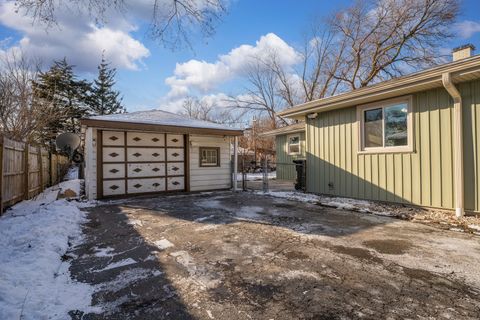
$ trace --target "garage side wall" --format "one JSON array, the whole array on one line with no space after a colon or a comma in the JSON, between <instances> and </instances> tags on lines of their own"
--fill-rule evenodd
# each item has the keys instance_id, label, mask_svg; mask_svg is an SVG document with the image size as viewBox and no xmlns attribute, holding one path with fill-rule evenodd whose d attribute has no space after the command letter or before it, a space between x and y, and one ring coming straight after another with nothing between
<instances>
[{"instance_id":1,"label":"garage side wall","mask_svg":"<svg viewBox=\"0 0 480 320\"><path fill-rule=\"evenodd\" d=\"M85 194L89 200L96 199L97 197L97 129L89 127L85 133Z\"/></svg>"},{"instance_id":2,"label":"garage side wall","mask_svg":"<svg viewBox=\"0 0 480 320\"><path fill-rule=\"evenodd\" d=\"M231 187L230 138L221 136L190 135L190 191L200 191L222 189L227 189ZM200 167L200 155L199 153L200 147L220 147L220 167Z\"/></svg>"}]
</instances>

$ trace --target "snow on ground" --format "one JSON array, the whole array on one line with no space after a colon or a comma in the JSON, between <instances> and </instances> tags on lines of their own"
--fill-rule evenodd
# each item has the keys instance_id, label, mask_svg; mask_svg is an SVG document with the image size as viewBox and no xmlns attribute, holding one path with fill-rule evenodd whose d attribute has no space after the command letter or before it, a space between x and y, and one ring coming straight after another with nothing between
<instances>
[{"instance_id":1,"label":"snow on ground","mask_svg":"<svg viewBox=\"0 0 480 320\"><path fill-rule=\"evenodd\" d=\"M71 180L62 182L57 185L57 186L52 188L60 189L59 190L61 194L67 194L66 191L69 190L73 191L76 195L68 196L66 197L71 198L79 198L79 197L81 193L81 184L82 180L76 179L75 180Z\"/></svg>"},{"instance_id":2,"label":"snow on ground","mask_svg":"<svg viewBox=\"0 0 480 320\"><path fill-rule=\"evenodd\" d=\"M279 198L321 205L341 209L373 214L378 215L394 217L427 224L433 224L452 231L464 232L466 231L475 234L480 235L480 217L476 216L465 216L461 218L456 218L453 213L442 210L432 210L410 207L399 204L392 204L361 200L348 198L336 197L297 192L270 191L266 193L260 191L256 191L257 194L268 195Z\"/></svg>"},{"instance_id":3,"label":"snow on ground","mask_svg":"<svg viewBox=\"0 0 480 320\"><path fill-rule=\"evenodd\" d=\"M75 165L74 165L70 167L67 173L64 178L64 180L74 180L79 179L79 167Z\"/></svg>"},{"instance_id":4,"label":"snow on ground","mask_svg":"<svg viewBox=\"0 0 480 320\"><path fill-rule=\"evenodd\" d=\"M318 204L339 209L355 211L379 215L396 217L400 216L398 212L394 210L387 210L392 208L381 206L374 202L349 198L335 197L305 193L297 192L270 191L266 193L259 191L255 192L259 194L266 194L274 197L281 198L309 203Z\"/></svg>"},{"instance_id":5,"label":"snow on ground","mask_svg":"<svg viewBox=\"0 0 480 320\"><path fill-rule=\"evenodd\" d=\"M264 211L262 207L254 206L242 206L242 207L238 209L235 213L236 216L247 219L257 219L263 217L259 214Z\"/></svg>"},{"instance_id":6,"label":"snow on ground","mask_svg":"<svg viewBox=\"0 0 480 320\"><path fill-rule=\"evenodd\" d=\"M259 181L263 180L263 173L261 172L257 173L247 173L246 176L246 181ZM274 171L268 173L268 179L271 180L276 179L276 171ZM242 181L243 177L242 178L242 173L238 173L237 175L237 179L238 181Z\"/></svg>"},{"instance_id":7,"label":"snow on ground","mask_svg":"<svg viewBox=\"0 0 480 320\"><path fill-rule=\"evenodd\" d=\"M162 239L154 242L154 245L157 246L160 250L164 250L170 247L172 247L174 246L173 243L172 243L166 239Z\"/></svg>"},{"instance_id":8,"label":"snow on ground","mask_svg":"<svg viewBox=\"0 0 480 320\"><path fill-rule=\"evenodd\" d=\"M58 193L65 188L80 190L80 180L76 179L50 188L31 200L20 202L5 213L0 219L0 287L0 319L68 319L68 310L78 310L96 312L94 308L90 307L94 288L89 285L72 280L69 271L70 263L64 260L64 255L70 247L79 244L83 238L80 225L87 220L85 215L78 207L75 202L70 202L64 199L57 200Z\"/></svg>"},{"instance_id":9,"label":"snow on ground","mask_svg":"<svg viewBox=\"0 0 480 320\"><path fill-rule=\"evenodd\" d=\"M480 232L480 225L479 225L472 224L468 225L468 227L475 230Z\"/></svg>"},{"instance_id":10,"label":"snow on ground","mask_svg":"<svg viewBox=\"0 0 480 320\"><path fill-rule=\"evenodd\" d=\"M137 261L131 258L127 258L122 260L108 264L107 266L101 269L97 269L93 271L95 272L100 272L108 270L125 266L138 263L137 262Z\"/></svg>"},{"instance_id":11,"label":"snow on ground","mask_svg":"<svg viewBox=\"0 0 480 320\"><path fill-rule=\"evenodd\" d=\"M227 212L234 218L240 220L257 220L265 218L263 214L264 208L257 206L239 206L241 207L234 206L230 206L226 205L220 201L224 197L220 196L209 199L205 199L198 202L197 205L202 208L209 209L219 209ZM209 216L201 217L194 220L196 222L202 222L210 219L215 217L215 215L211 215ZM204 230L211 229L211 227L203 227L195 230Z\"/></svg>"}]
</instances>

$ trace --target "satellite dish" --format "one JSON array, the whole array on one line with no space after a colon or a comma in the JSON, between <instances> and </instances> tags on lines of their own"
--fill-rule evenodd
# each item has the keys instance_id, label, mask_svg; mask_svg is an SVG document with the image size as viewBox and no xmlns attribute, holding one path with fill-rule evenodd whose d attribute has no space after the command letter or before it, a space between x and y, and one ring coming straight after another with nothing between
<instances>
[{"instance_id":1,"label":"satellite dish","mask_svg":"<svg viewBox=\"0 0 480 320\"><path fill-rule=\"evenodd\" d=\"M68 154L69 158L71 159L78 147L80 146L81 140L79 136L73 133L70 133L66 132L68 133L63 133L56 137L56 147L62 152Z\"/></svg>"}]
</instances>

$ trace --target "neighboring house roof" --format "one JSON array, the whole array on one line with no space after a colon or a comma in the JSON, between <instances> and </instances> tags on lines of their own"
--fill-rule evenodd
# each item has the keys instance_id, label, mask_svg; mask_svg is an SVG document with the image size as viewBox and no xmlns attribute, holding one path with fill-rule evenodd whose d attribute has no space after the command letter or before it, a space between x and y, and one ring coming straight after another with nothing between
<instances>
[{"instance_id":1,"label":"neighboring house roof","mask_svg":"<svg viewBox=\"0 0 480 320\"><path fill-rule=\"evenodd\" d=\"M442 81L442 75L446 73L450 73L454 83L464 82L480 78L480 55L444 64L440 66L414 73L401 77L386 81L373 85L357 89L350 92L312 101L290 108L279 113L279 115L293 118L302 119L309 113L320 112L352 106L400 96L443 86Z\"/></svg>"},{"instance_id":2,"label":"neighboring house roof","mask_svg":"<svg viewBox=\"0 0 480 320\"><path fill-rule=\"evenodd\" d=\"M107 115L94 116L80 120L82 124L93 127L128 129L151 130L162 130L170 132L179 132L206 133L232 135L243 135L243 130L238 128L233 128L228 126L207 121L192 119L173 113L161 110L148 110L128 113Z\"/></svg>"},{"instance_id":3,"label":"neighboring house roof","mask_svg":"<svg viewBox=\"0 0 480 320\"><path fill-rule=\"evenodd\" d=\"M304 132L305 130L305 123L303 122L299 122L301 123L298 123L282 127L272 130L261 133L260 136L268 137L271 136L277 136L287 134L300 132Z\"/></svg>"}]
</instances>

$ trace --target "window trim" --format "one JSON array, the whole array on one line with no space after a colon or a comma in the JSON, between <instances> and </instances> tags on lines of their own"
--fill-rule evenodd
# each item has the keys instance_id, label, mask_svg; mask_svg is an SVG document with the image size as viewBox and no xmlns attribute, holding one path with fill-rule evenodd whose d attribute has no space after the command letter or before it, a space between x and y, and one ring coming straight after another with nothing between
<instances>
[{"instance_id":1,"label":"window trim","mask_svg":"<svg viewBox=\"0 0 480 320\"><path fill-rule=\"evenodd\" d=\"M199 167L206 167L210 168L215 167L219 167L221 166L220 161L220 147L199 147ZM217 160L216 164L203 164L202 161L202 154L204 150L216 150L217 154Z\"/></svg>"},{"instance_id":2,"label":"window trim","mask_svg":"<svg viewBox=\"0 0 480 320\"><path fill-rule=\"evenodd\" d=\"M301 139L301 134L299 133L294 133L296 134L291 134L287 135L287 154L290 155L300 155L302 154ZM290 152L290 138L293 137L298 137L298 152Z\"/></svg>"},{"instance_id":3,"label":"window trim","mask_svg":"<svg viewBox=\"0 0 480 320\"><path fill-rule=\"evenodd\" d=\"M358 137L358 154L384 153L410 153L414 152L414 123L413 118L414 116L412 111L413 107L413 99L411 95L405 96L371 103L357 106L357 115ZM385 107L397 104L403 102L407 103L407 146L376 147L365 148L364 129L364 112L373 109L382 108L383 116ZM382 133L384 136L384 131L385 121L383 121L382 126L383 126ZM385 138L382 135L383 143Z\"/></svg>"}]
</instances>

